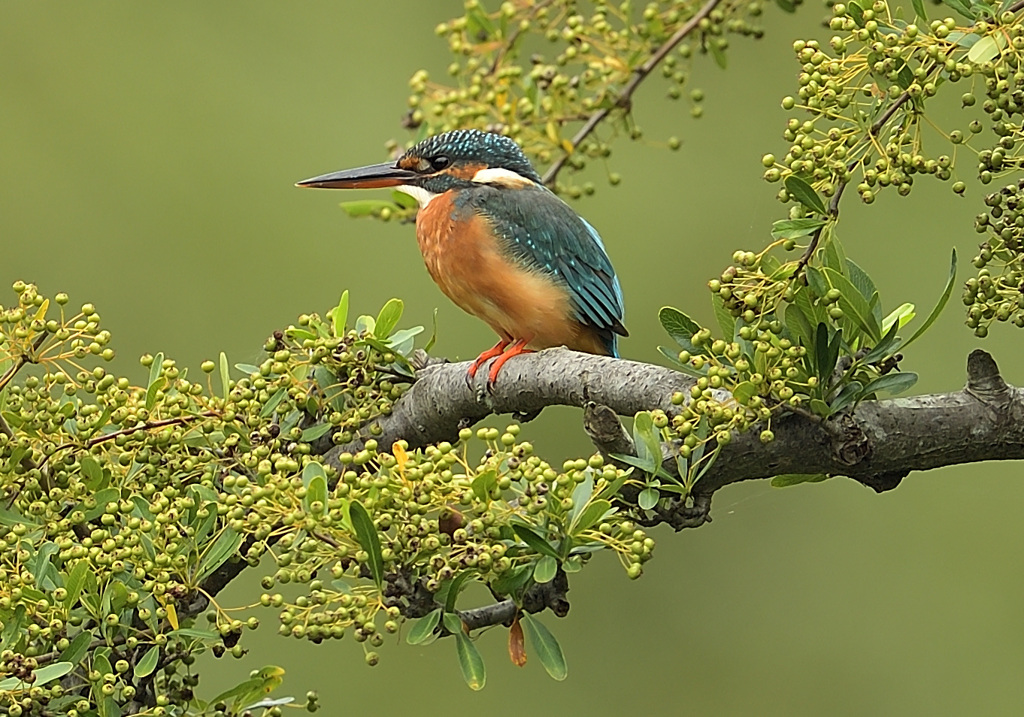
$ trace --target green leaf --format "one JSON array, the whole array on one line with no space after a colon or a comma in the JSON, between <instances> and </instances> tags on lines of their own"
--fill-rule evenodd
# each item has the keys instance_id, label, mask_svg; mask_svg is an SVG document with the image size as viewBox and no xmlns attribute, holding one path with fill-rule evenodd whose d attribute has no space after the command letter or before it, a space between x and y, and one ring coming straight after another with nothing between
<instances>
[{"instance_id":1,"label":"green leaf","mask_svg":"<svg viewBox=\"0 0 1024 717\"><path fill-rule=\"evenodd\" d=\"M94 492L106 487L103 483L105 477L102 467L96 459L89 455L83 455L80 461L81 470L86 479L86 484L90 491Z\"/></svg>"},{"instance_id":2,"label":"green leaf","mask_svg":"<svg viewBox=\"0 0 1024 717\"><path fill-rule=\"evenodd\" d=\"M924 323L903 345L904 348L916 340L925 333L938 317L949 300L955 281L957 266L957 256L955 248L952 251L951 262L949 274L945 288L938 302L926 319Z\"/></svg>"},{"instance_id":3,"label":"green leaf","mask_svg":"<svg viewBox=\"0 0 1024 717\"><path fill-rule=\"evenodd\" d=\"M841 292L838 303L844 314L853 318L857 325L875 342L880 341L882 333L881 329L868 302L856 287L842 274L826 266L823 270L824 276L831 286Z\"/></svg>"},{"instance_id":4,"label":"green leaf","mask_svg":"<svg viewBox=\"0 0 1024 717\"><path fill-rule=\"evenodd\" d=\"M259 416L262 418L267 418L273 415L277 407L288 394L288 390L286 387L282 386L271 396L261 409Z\"/></svg>"},{"instance_id":5,"label":"green leaf","mask_svg":"<svg viewBox=\"0 0 1024 717\"><path fill-rule=\"evenodd\" d=\"M236 553L243 540L243 536L232 529L225 529L202 557L197 567L196 574L196 582L201 582L214 572L232 556Z\"/></svg>"},{"instance_id":6,"label":"green leaf","mask_svg":"<svg viewBox=\"0 0 1024 717\"><path fill-rule=\"evenodd\" d=\"M899 322L893 322L888 331L879 343L858 361L865 365L875 363L892 354L900 345L897 335L899 328Z\"/></svg>"},{"instance_id":7,"label":"green leaf","mask_svg":"<svg viewBox=\"0 0 1024 717\"><path fill-rule=\"evenodd\" d=\"M455 633L458 658L463 677L469 687L475 691L479 691L485 686L486 680L485 666L482 657L473 642L462 631Z\"/></svg>"},{"instance_id":8,"label":"green leaf","mask_svg":"<svg viewBox=\"0 0 1024 717\"><path fill-rule=\"evenodd\" d=\"M642 411L635 414L633 429L633 437L638 459L645 462L649 461L653 468L650 472L655 473L660 468L663 459L660 440L656 432L650 412Z\"/></svg>"},{"instance_id":9,"label":"green leaf","mask_svg":"<svg viewBox=\"0 0 1024 717\"><path fill-rule=\"evenodd\" d=\"M105 512L106 504L120 500L120 489L111 487L102 490L93 495L97 505L90 510L85 511L85 518L90 521L96 519Z\"/></svg>"},{"instance_id":10,"label":"green leaf","mask_svg":"<svg viewBox=\"0 0 1024 717\"><path fill-rule=\"evenodd\" d=\"M796 175L790 174L784 181L784 185L788 193L806 207L811 210L823 215L827 214L824 202L814 189L802 178Z\"/></svg>"},{"instance_id":11,"label":"green leaf","mask_svg":"<svg viewBox=\"0 0 1024 717\"><path fill-rule=\"evenodd\" d=\"M884 391L885 392L896 394L906 390L913 386L918 381L918 374L911 372L898 372L887 374L875 379L867 384L862 393L866 396Z\"/></svg>"},{"instance_id":12,"label":"green leaf","mask_svg":"<svg viewBox=\"0 0 1024 717\"><path fill-rule=\"evenodd\" d=\"M727 56L724 50L713 40L706 42L706 47L710 52L716 64L723 70L727 69Z\"/></svg>"},{"instance_id":13,"label":"green leaf","mask_svg":"<svg viewBox=\"0 0 1024 717\"><path fill-rule=\"evenodd\" d=\"M504 596L514 594L526 586L532 576L532 566L528 565L520 565L504 572L496 579L490 582L489 588L497 595Z\"/></svg>"},{"instance_id":14,"label":"green leaf","mask_svg":"<svg viewBox=\"0 0 1024 717\"><path fill-rule=\"evenodd\" d=\"M331 431L333 427L330 423L322 423L310 427L303 430L300 438L301 442L308 443L312 442Z\"/></svg>"},{"instance_id":15,"label":"green leaf","mask_svg":"<svg viewBox=\"0 0 1024 717\"><path fill-rule=\"evenodd\" d=\"M92 632L88 630L84 630L78 633L65 650L59 656L58 660L68 662L74 665L78 665L87 654L88 650L93 638Z\"/></svg>"},{"instance_id":16,"label":"green leaf","mask_svg":"<svg viewBox=\"0 0 1024 717\"><path fill-rule=\"evenodd\" d=\"M533 573L533 578L536 583L543 584L550 582L557 575L558 565L558 560L553 557L548 555L543 555L535 565Z\"/></svg>"},{"instance_id":17,"label":"green leaf","mask_svg":"<svg viewBox=\"0 0 1024 717\"><path fill-rule=\"evenodd\" d=\"M641 491L638 497L638 504L641 509L649 510L655 507L660 497L660 493L657 488L649 487Z\"/></svg>"},{"instance_id":18,"label":"green leaf","mask_svg":"<svg viewBox=\"0 0 1024 717\"><path fill-rule=\"evenodd\" d=\"M497 486L497 473L495 469L491 468L477 474L471 482L471 488L479 500L484 501L489 500L491 491Z\"/></svg>"},{"instance_id":19,"label":"green leaf","mask_svg":"<svg viewBox=\"0 0 1024 717\"><path fill-rule=\"evenodd\" d=\"M67 592L67 596L64 601L65 609L69 609L75 605L79 598L85 585L90 566L88 560L78 560L71 569L65 581L65 588Z\"/></svg>"},{"instance_id":20,"label":"green leaf","mask_svg":"<svg viewBox=\"0 0 1024 717\"><path fill-rule=\"evenodd\" d=\"M305 507L307 511L313 511L313 503L320 503L320 512L326 511L328 496L328 492L325 472L322 466L316 462L312 462L307 464L303 471L303 481L306 482L307 474L309 477L306 494L304 500Z\"/></svg>"},{"instance_id":21,"label":"green leaf","mask_svg":"<svg viewBox=\"0 0 1024 717\"><path fill-rule=\"evenodd\" d=\"M700 326L686 314L672 307L665 307L659 309L659 321L671 338L682 348L693 354L704 354L704 350L694 346L691 340L693 335L700 331Z\"/></svg>"},{"instance_id":22,"label":"green leaf","mask_svg":"<svg viewBox=\"0 0 1024 717\"><path fill-rule=\"evenodd\" d=\"M895 325L900 329L911 321L916 316L915 305L909 302L905 302L891 312L883 319L882 324L883 330L889 331L891 327Z\"/></svg>"},{"instance_id":23,"label":"green leaf","mask_svg":"<svg viewBox=\"0 0 1024 717\"><path fill-rule=\"evenodd\" d=\"M801 218L790 220L780 220L773 223L771 235L775 239L794 239L812 234L818 228L825 225L826 220L815 218Z\"/></svg>"},{"instance_id":24,"label":"green leaf","mask_svg":"<svg viewBox=\"0 0 1024 717\"><path fill-rule=\"evenodd\" d=\"M160 376L158 376L155 381L148 386L145 398L145 406L147 410L152 410L156 403L157 395L167 384L167 378Z\"/></svg>"},{"instance_id":25,"label":"green leaf","mask_svg":"<svg viewBox=\"0 0 1024 717\"><path fill-rule=\"evenodd\" d=\"M753 397L757 395L758 391L757 387L751 381L743 381L736 386L732 391L732 394L736 401L742 405L746 405Z\"/></svg>"},{"instance_id":26,"label":"green leaf","mask_svg":"<svg viewBox=\"0 0 1024 717\"><path fill-rule=\"evenodd\" d=\"M147 385L147 388L152 387L160 377L160 375L164 358L163 352L156 354L150 367L149 378Z\"/></svg>"},{"instance_id":27,"label":"green leaf","mask_svg":"<svg viewBox=\"0 0 1024 717\"><path fill-rule=\"evenodd\" d=\"M860 400L863 394L863 385L858 381L853 381L843 386L839 393L830 403L830 407L832 414L836 413Z\"/></svg>"},{"instance_id":28,"label":"green leaf","mask_svg":"<svg viewBox=\"0 0 1024 717\"><path fill-rule=\"evenodd\" d=\"M383 209L393 209L395 203L385 200L357 200L341 202L339 206L349 217L354 218L369 216L373 215Z\"/></svg>"},{"instance_id":29,"label":"green leaf","mask_svg":"<svg viewBox=\"0 0 1024 717\"><path fill-rule=\"evenodd\" d=\"M378 587L382 587L384 580L384 571L382 554L379 536L371 518L365 507L357 500L353 500L349 505L350 518L358 541L363 550L369 555L369 568L374 580Z\"/></svg>"},{"instance_id":30,"label":"green leaf","mask_svg":"<svg viewBox=\"0 0 1024 717\"><path fill-rule=\"evenodd\" d=\"M411 645L417 645L425 642L433 636L439 624L443 612L441 607L432 611L426 615L414 621L413 625L406 637L407 643Z\"/></svg>"},{"instance_id":31,"label":"green leaf","mask_svg":"<svg viewBox=\"0 0 1024 717\"><path fill-rule=\"evenodd\" d=\"M229 399L230 387L229 362L225 352L221 351L219 358L219 372L222 389L222 395L225 401Z\"/></svg>"},{"instance_id":32,"label":"green leaf","mask_svg":"<svg viewBox=\"0 0 1024 717\"><path fill-rule=\"evenodd\" d=\"M976 19L975 15L972 11L967 3L962 0L942 0L942 3L953 9L965 17L974 20Z\"/></svg>"},{"instance_id":33,"label":"green leaf","mask_svg":"<svg viewBox=\"0 0 1024 717\"><path fill-rule=\"evenodd\" d=\"M145 677L154 672L157 666L160 653L160 647L155 645L147 651L134 667L134 675L137 677Z\"/></svg>"},{"instance_id":34,"label":"green leaf","mask_svg":"<svg viewBox=\"0 0 1024 717\"><path fill-rule=\"evenodd\" d=\"M541 555L546 555L557 559L561 557L550 544L527 526L522 524L517 523L512 526L516 536L535 552Z\"/></svg>"},{"instance_id":35,"label":"green leaf","mask_svg":"<svg viewBox=\"0 0 1024 717\"><path fill-rule=\"evenodd\" d=\"M246 375L251 375L261 373L259 367L252 364L244 363L236 363L234 366L235 369Z\"/></svg>"},{"instance_id":36,"label":"green leaf","mask_svg":"<svg viewBox=\"0 0 1024 717\"><path fill-rule=\"evenodd\" d=\"M923 0L912 0L912 4L917 17L923 25L927 26L928 22L927 14L926 14Z\"/></svg>"},{"instance_id":37,"label":"green leaf","mask_svg":"<svg viewBox=\"0 0 1024 717\"><path fill-rule=\"evenodd\" d=\"M58 679L69 673L76 666L69 662L55 662L40 668L34 671L35 680L32 684L33 687L38 687ZM0 682L0 691L9 691L17 689L23 684L21 678L13 677Z\"/></svg>"},{"instance_id":38,"label":"green leaf","mask_svg":"<svg viewBox=\"0 0 1024 717\"><path fill-rule=\"evenodd\" d=\"M329 311L328 314L332 322L333 336L340 337L344 336L349 310L349 292L346 288L342 293L340 300L337 306Z\"/></svg>"},{"instance_id":39,"label":"green leaf","mask_svg":"<svg viewBox=\"0 0 1024 717\"><path fill-rule=\"evenodd\" d=\"M558 641L538 619L523 612L520 616L520 620L530 641L533 651L551 678L562 682L567 676L567 664Z\"/></svg>"},{"instance_id":40,"label":"green leaf","mask_svg":"<svg viewBox=\"0 0 1024 717\"><path fill-rule=\"evenodd\" d=\"M773 477L771 483L772 487L782 488L803 483L820 482L828 478L826 474L785 474Z\"/></svg>"},{"instance_id":41,"label":"green leaf","mask_svg":"<svg viewBox=\"0 0 1024 717\"><path fill-rule=\"evenodd\" d=\"M570 534L576 536L580 534L601 522L612 508L611 502L603 499L598 499L588 502L583 510L578 514L570 525L569 530Z\"/></svg>"},{"instance_id":42,"label":"green leaf","mask_svg":"<svg viewBox=\"0 0 1024 717\"><path fill-rule=\"evenodd\" d=\"M714 294L712 297L713 308L716 320L722 332L723 338L727 339L734 336L735 332L736 320L729 311L725 308L724 301L719 294Z\"/></svg>"},{"instance_id":43,"label":"green leaf","mask_svg":"<svg viewBox=\"0 0 1024 717\"><path fill-rule=\"evenodd\" d=\"M397 325L400 320L404 310L404 304L402 300L396 298L392 298L387 301L380 311L376 320L373 332L378 339L386 339L391 333Z\"/></svg>"},{"instance_id":44,"label":"green leaf","mask_svg":"<svg viewBox=\"0 0 1024 717\"><path fill-rule=\"evenodd\" d=\"M444 611L447 613L455 613L456 607L458 597L469 581L476 576L476 571L472 570L464 570L447 584L446 589L442 589L435 597L440 601L443 597L444 605Z\"/></svg>"}]
</instances>

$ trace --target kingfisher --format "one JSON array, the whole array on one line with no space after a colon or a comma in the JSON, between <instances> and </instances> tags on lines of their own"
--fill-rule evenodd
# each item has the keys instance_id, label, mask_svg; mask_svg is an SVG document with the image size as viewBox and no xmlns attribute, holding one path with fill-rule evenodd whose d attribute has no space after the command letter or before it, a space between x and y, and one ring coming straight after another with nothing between
<instances>
[{"instance_id":1,"label":"kingfisher","mask_svg":"<svg viewBox=\"0 0 1024 717\"><path fill-rule=\"evenodd\" d=\"M334 172L298 182L296 186L337 189L393 187L417 200L416 236L427 270L440 289L460 308L487 323L500 337L496 345L480 354L468 370L470 381L487 361L494 359L488 373L488 387L493 387L503 365L513 356L558 345L598 355L618 356L617 337L629 335L623 325L624 309L621 287L598 232L546 186L517 143L504 135L476 130L454 130L423 139L395 161Z\"/></svg>"}]
</instances>

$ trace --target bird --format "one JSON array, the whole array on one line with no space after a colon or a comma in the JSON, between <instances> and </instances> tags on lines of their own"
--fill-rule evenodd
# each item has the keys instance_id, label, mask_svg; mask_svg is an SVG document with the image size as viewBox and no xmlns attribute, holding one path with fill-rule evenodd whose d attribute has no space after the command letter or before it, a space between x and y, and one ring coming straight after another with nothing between
<instances>
[{"instance_id":1,"label":"bird","mask_svg":"<svg viewBox=\"0 0 1024 717\"><path fill-rule=\"evenodd\" d=\"M546 186L518 144L509 137L496 133L472 129L447 131L422 140L403 153L397 160L329 173L298 182L296 186L333 189L394 188L417 200L416 235L426 268L443 293L464 311L485 321L500 337L496 345L480 354L467 371L471 382L481 367L492 358L486 386L493 388L503 365L516 355L557 346L599 355L618 357L617 338L629 336L624 324L624 302L620 284L601 238L595 228Z\"/></svg>"}]
</instances>

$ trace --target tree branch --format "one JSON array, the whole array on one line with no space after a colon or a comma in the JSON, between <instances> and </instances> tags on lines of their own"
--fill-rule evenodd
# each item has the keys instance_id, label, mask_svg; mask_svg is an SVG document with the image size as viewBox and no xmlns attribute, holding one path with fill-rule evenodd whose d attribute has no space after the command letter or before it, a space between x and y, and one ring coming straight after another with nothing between
<instances>
[{"instance_id":1,"label":"tree branch","mask_svg":"<svg viewBox=\"0 0 1024 717\"><path fill-rule=\"evenodd\" d=\"M694 489L694 497L709 496L723 486L742 481L793 473L845 475L880 492L894 488L908 472L970 462L1024 458L1024 390L1005 384L991 355L976 349L968 360L968 386L956 392L864 402L823 422L788 413L772 420L775 441L762 445L757 429L735 436ZM373 436L384 449L403 437L412 448L457 437L458 430L496 413L536 413L548 405L605 406L618 415L632 416L638 411L658 408L672 412L671 394L688 391L693 380L677 371L655 365L578 353L559 348L518 357L504 367L499 382L490 393L484 389L483 379L472 384L466 382L467 363L437 363L427 366L409 392L396 404L391 415L379 420ZM328 459L336 461L339 452L360 450L362 439L328 452Z\"/></svg>"},{"instance_id":2,"label":"tree branch","mask_svg":"<svg viewBox=\"0 0 1024 717\"><path fill-rule=\"evenodd\" d=\"M612 104L607 106L591 115L584 125L571 140L573 152L587 136L616 109L629 108L632 96L639 86L659 63L708 16L721 0L708 0L695 15L654 52L648 60L635 70L632 77ZM550 186L571 155L571 152L562 154L558 160L546 171L542 178L544 184Z\"/></svg>"}]
</instances>

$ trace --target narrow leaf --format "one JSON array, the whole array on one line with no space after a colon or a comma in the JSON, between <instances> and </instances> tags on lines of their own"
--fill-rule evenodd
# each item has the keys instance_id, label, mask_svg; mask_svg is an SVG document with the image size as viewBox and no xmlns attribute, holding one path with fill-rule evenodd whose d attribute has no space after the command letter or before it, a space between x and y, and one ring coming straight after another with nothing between
<instances>
[{"instance_id":1,"label":"narrow leaf","mask_svg":"<svg viewBox=\"0 0 1024 717\"><path fill-rule=\"evenodd\" d=\"M392 298L383 306L375 322L374 333L377 338L382 339L386 339L391 333L397 325L400 320L404 310L404 304L401 299Z\"/></svg>"},{"instance_id":2,"label":"narrow leaf","mask_svg":"<svg viewBox=\"0 0 1024 717\"><path fill-rule=\"evenodd\" d=\"M567 665L559 643L550 631L536 618L524 613L520 619L530 640L534 652L549 675L554 679L560 681L567 677Z\"/></svg>"},{"instance_id":3,"label":"narrow leaf","mask_svg":"<svg viewBox=\"0 0 1024 717\"><path fill-rule=\"evenodd\" d=\"M580 534L597 524L601 521L612 507L610 501L602 499L599 499L590 501L570 526L570 534L575 536Z\"/></svg>"},{"instance_id":4,"label":"narrow leaf","mask_svg":"<svg viewBox=\"0 0 1024 717\"><path fill-rule=\"evenodd\" d=\"M556 559L560 557L553 547L549 543L528 527L522 524L513 524L513 529L516 535L533 550L541 555L546 555Z\"/></svg>"},{"instance_id":5,"label":"narrow leaf","mask_svg":"<svg viewBox=\"0 0 1024 717\"><path fill-rule=\"evenodd\" d=\"M785 179L784 184L788 193L806 207L822 215L826 215L827 213L824 202L814 189L802 178L796 175L790 175Z\"/></svg>"},{"instance_id":6,"label":"narrow leaf","mask_svg":"<svg viewBox=\"0 0 1024 717\"><path fill-rule=\"evenodd\" d=\"M524 634L522 626L518 615L514 620L510 628L508 648L510 658L513 664L519 667L525 666L527 659Z\"/></svg>"},{"instance_id":7,"label":"narrow leaf","mask_svg":"<svg viewBox=\"0 0 1024 717\"><path fill-rule=\"evenodd\" d=\"M219 371L222 390L222 395L225 401L227 401L229 397L230 387L229 366L228 359L225 352L220 352L219 363Z\"/></svg>"},{"instance_id":8,"label":"narrow leaf","mask_svg":"<svg viewBox=\"0 0 1024 717\"><path fill-rule=\"evenodd\" d=\"M817 218L801 218L790 220L780 220L773 223L771 235L776 239L794 239L812 234L818 228L824 225L827 221Z\"/></svg>"},{"instance_id":9,"label":"narrow leaf","mask_svg":"<svg viewBox=\"0 0 1024 717\"><path fill-rule=\"evenodd\" d=\"M332 323L333 335L340 338L344 335L349 311L349 292L346 288L342 294L338 305L329 312Z\"/></svg>"},{"instance_id":10,"label":"narrow leaf","mask_svg":"<svg viewBox=\"0 0 1024 717\"><path fill-rule=\"evenodd\" d=\"M215 571L237 551L243 540L243 536L232 529L225 529L201 559L197 568L196 582L201 582Z\"/></svg>"},{"instance_id":11,"label":"narrow leaf","mask_svg":"<svg viewBox=\"0 0 1024 717\"><path fill-rule=\"evenodd\" d=\"M369 554L369 568L374 580L378 587L383 586L384 571L382 554L379 536L371 518L365 507L357 500L353 500L349 506L351 520L359 545Z\"/></svg>"},{"instance_id":12,"label":"narrow leaf","mask_svg":"<svg viewBox=\"0 0 1024 717\"><path fill-rule=\"evenodd\" d=\"M463 677L469 687L475 691L479 691L485 686L486 680L485 666L482 658L474 643L461 631L455 634L459 662Z\"/></svg>"},{"instance_id":13,"label":"narrow leaf","mask_svg":"<svg viewBox=\"0 0 1024 717\"><path fill-rule=\"evenodd\" d=\"M137 677L146 677L156 670L160 652L160 646L153 645L142 657L135 666L133 674Z\"/></svg>"},{"instance_id":14,"label":"narrow leaf","mask_svg":"<svg viewBox=\"0 0 1024 717\"><path fill-rule=\"evenodd\" d=\"M918 374L911 372L900 372L898 373L891 373L880 377L868 383L864 388L863 393L865 396L881 392L886 392L894 394L904 391L912 387L918 381Z\"/></svg>"},{"instance_id":15,"label":"narrow leaf","mask_svg":"<svg viewBox=\"0 0 1024 717\"><path fill-rule=\"evenodd\" d=\"M267 403L263 405L259 415L262 418L267 418L274 414L277 407L287 395L288 391L286 387L282 386L268 399Z\"/></svg>"},{"instance_id":16,"label":"narrow leaf","mask_svg":"<svg viewBox=\"0 0 1024 717\"><path fill-rule=\"evenodd\" d=\"M417 645L425 642L433 636L440 622L443 610L438 608L415 621L406 638L407 643L411 645Z\"/></svg>"}]
</instances>

